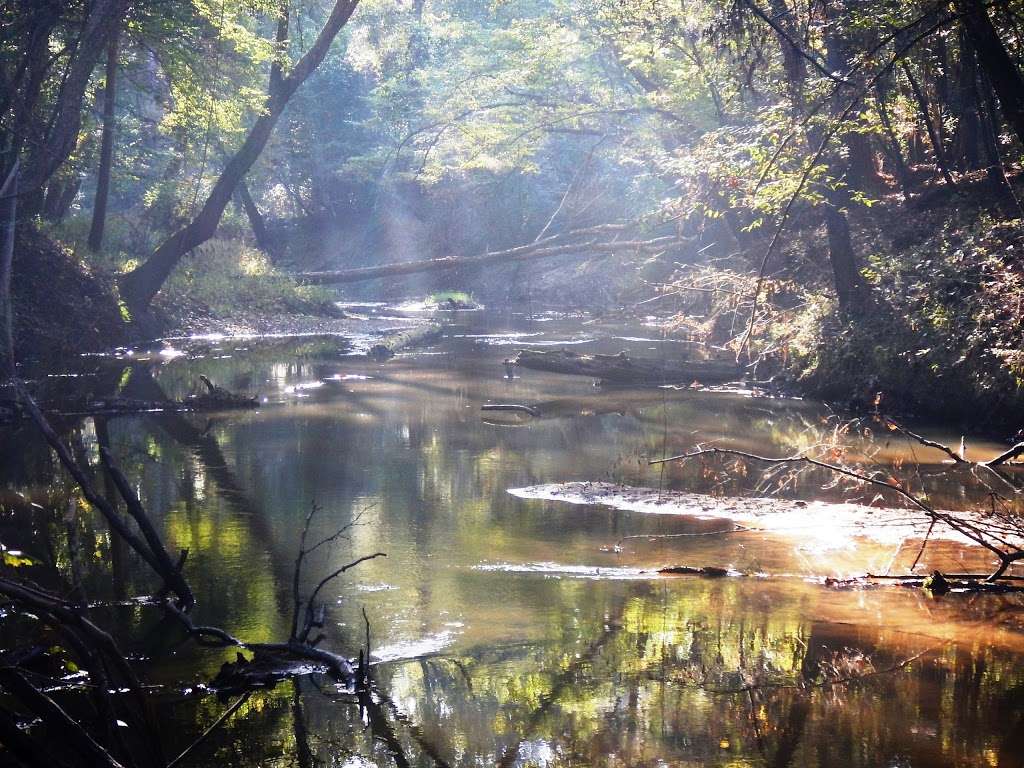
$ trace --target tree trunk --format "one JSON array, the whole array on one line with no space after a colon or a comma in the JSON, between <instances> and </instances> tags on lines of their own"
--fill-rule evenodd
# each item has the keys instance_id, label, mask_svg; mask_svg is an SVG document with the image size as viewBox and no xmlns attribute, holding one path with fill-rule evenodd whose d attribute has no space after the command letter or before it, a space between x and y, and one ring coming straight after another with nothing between
<instances>
[{"instance_id":1,"label":"tree trunk","mask_svg":"<svg viewBox=\"0 0 1024 768\"><path fill-rule=\"evenodd\" d=\"M829 160L829 174L835 181L826 185L824 213L829 249L829 254L840 312L848 316L858 315L863 311L868 289L860 274L858 260L852 244L846 210L851 200L850 189L877 188L879 182L870 149L864 136L851 132L841 137L847 149L846 160L833 152ZM826 56L829 69L836 72L845 72L849 65L849 46L841 31L846 12L846 0L829 3L830 32L826 37ZM838 117L844 106L838 93L831 107L833 117Z\"/></svg>"},{"instance_id":2,"label":"tree trunk","mask_svg":"<svg viewBox=\"0 0 1024 768\"><path fill-rule=\"evenodd\" d=\"M556 235L525 245L475 256L447 257L392 263L376 266L351 268L344 270L299 273L294 276L305 284L336 284L360 282L387 277L393 277L427 272L484 267L491 264L505 265L510 263L544 259L556 256L575 255L581 257L593 257L599 254L626 253L650 253L662 251L680 242L675 236L666 236L644 241L626 240L599 242L588 240L566 243Z\"/></svg>"},{"instance_id":3,"label":"tree trunk","mask_svg":"<svg viewBox=\"0 0 1024 768\"><path fill-rule=\"evenodd\" d=\"M831 200L825 206L825 218L829 250L829 254L840 312L848 316L858 315L863 311L867 290L859 270L858 262L852 243L848 221L844 212L839 206L845 196L841 192L830 195Z\"/></svg>"},{"instance_id":4,"label":"tree trunk","mask_svg":"<svg viewBox=\"0 0 1024 768\"><path fill-rule=\"evenodd\" d=\"M937 167L948 185L955 188L955 182L952 177L946 160L942 140L930 115L928 103L920 86L907 63L903 62L901 67L909 82L932 145Z\"/></svg>"},{"instance_id":5,"label":"tree trunk","mask_svg":"<svg viewBox=\"0 0 1024 768\"><path fill-rule=\"evenodd\" d=\"M11 288L13 257L17 214L19 165L17 159L0 186L0 246L0 320L5 331L0 348L0 381L7 383L9 379L13 380L17 374L14 350L13 311Z\"/></svg>"},{"instance_id":6,"label":"tree trunk","mask_svg":"<svg viewBox=\"0 0 1024 768\"><path fill-rule=\"evenodd\" d=\"M243 180L239 182L237 193L238 201L247 217L251 227L257 247L262 251L273 257L274 253L270 237L264 219L251 195L247 183Z\"/></svg>"},{"instance_id":7,"label":"tree trunk","mask_svg":"<svg viewBox=\"0 0 1024 768\"><path fill-rule=\"evenodd\" d=\"M883 187L875 162L875 154L867 135L851 129L840 137L847 150L847 157L841 172L834 177L838 180L845 176L848 188L864 191L875 191ZM849 0L830 0L827 4L828 31L825 38L827 68L832 72L848 72L851 64L851 42L848 36ZM833 117L841 113L844 107L845 95L844 91L837 91L832 106Z\"/></svg>"},{"instance_id":8,"label":"tree trunk","mask_svg":"<svg viewBox=\"0 0 1024 768\"><path fill-rule=\"evenodd\" d=\"M783 66L786 73L786 80L795 108L802 109L803 97L803 87L806 80L806 68L804 59L794 43L799 37L798 32L792 18L792 12L786 4L785 0L770 0L769 4L771 9L773 20L784 33L776 33L779 42L783 59Z\"/></svg>"},{"instance_id":9,"label":"tree trunk","mask_svg":"<svg viewBox=\"0 0 1024 768\"><path fill-rule=\"evenodd\" d=\"M877 107L881 123L888 139L889 148L886 152L884 142L883 149L892 161L894 174L905 197L909 196L913 186L909 170L903 157L901 145L893 127L886 104L889 92L889 83L883 80L876 85Z\"/></svg>"},{"instance_id":10,"label":"tree trunk","mask_svg":"<svg viewBox=\"0 0 1024 768\"><path fill-rule=\"evenodd\" d=\"M964 15L963 24L973 41L979 64L989 79L998 98L1004 117L1020 141L1024 144L1024 78L1003 43L988 14L983 0L956 0L956 9Z\"/></svg>"},{"instance_id":11,"label":"tree trunk","mask_svg":"<svg viewBox=\"0 0 1024 768\"><path fill-rule=\"evenodd\" d=\"M103 122L100 160L90 233L88 239L88 247L93 251L99 251L102 246L105 225L113 158L116 112L116 82L119 48L119 30L116 30L108 48L105 78L103 110Z\"/></svg>"},{"instance_id":12,"label":"tree trunk","mask_svg":"<svg viewBox=\"0 0 1024 768\"><path fill-rule=\"evenodd\" d=\"M535 350L519 350L514 364L528 369L562 374L586 376L611 383L660 385L672 383L689 384L696 381L706 385L733 382L742 378L743 370L732 360L668 360L631 358L624 352L617 355L582 355L566 350L539 351Z\"/></svg>"},{"instance_id":13,"label":"tree trunk","mask_svg":"<svg viewBox=\"0 0 1024 768\"><path fill-rule=\"evenodd\" d=\"M48 47L50 36L60 17L60 13L52 8L41 7L29 21L32 30L24 46L19 52L19 66L11 80L0 87L0 119L6 128L2 146L9 151L0 163L5 173L20 155L27 137L40 135L39 125L32 126L35 111L49 67L50 53Z\"/></svg>"},{"instance_id":14,"label":"tree trunk","mask_svg":"<svg viewBox=\"0 0 1024 768\"><path fill-rule=\"evenodd\" d=\"M202 208L194 219L158 247L143 264L125 275L120 282L122 296L133 313L144 312L151 301L183 256L212 237L216 231L224 211L238 185L259 157L288 101L298 88L322 62L333 40L355 10L359 0L337 0L329 17L313 45L285 77L278 61L271 67L269 91L264 110L254 123L241 147L229 160Z\"/></svg>"},{"instance_id":15,"label":"tree trunk","mask_svg":"<svg viewBox=\"0 0 1024 768\"><path fill-rule=\"evenodd\" d=\"M23 184L26 194L27 215L37 214L42 202L42 192L48 180L68 158L76 146L81 125L82 105L86 89L96 65L122 18L127 4L126 0L94 0L84 23L65 78L57 95L57 101L48 123L52 127L45 139L35 144L26 164Z\"/></svg>"},{"instance_id":16,"label":"tree trunk","mask_svg":"<svg viewBox=\"0 0 1024 768\"><path fill-rule=\"evenodd\" d=\"M1022 213L1021 206L1006 176L1004 165L999 152L997 130L997 111L991 85L987 77L981 77L986 109L981 124L987 161L986 172L990 185L996 194L998 209L1006 220L1021 217ZM979 94L979 101L983 98Z\"/></svg>"},{"instance_id":17,"label":"tree trunk","mask_svg":"<svg viewBox=\"0 0 1024 768\"><path fill-rule=\"evenodd\" d=\"M981 140L981 131L977 85L977 62L973 44L969 35L961 28L960 35L960 56L957 91L959 104L959 118L957 136L957 160L961 169L966 172L974 171L982 167L979 147Z\"/></svg>"}]
</instances>

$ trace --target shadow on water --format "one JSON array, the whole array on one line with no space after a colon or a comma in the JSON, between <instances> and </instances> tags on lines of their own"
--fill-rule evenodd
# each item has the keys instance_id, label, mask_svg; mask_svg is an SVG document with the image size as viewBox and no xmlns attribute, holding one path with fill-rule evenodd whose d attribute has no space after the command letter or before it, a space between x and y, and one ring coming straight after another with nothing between
<instances>
[{"instance_id":1,"label":"shadow on water","mask_svg":"<svg viewBox=\"0 0 1024 768\"><path fill-rule=\"evenodd\" d=\"M561 319L509 328L484 319L481 325L456 329L437 347L378 365L356 355L339 339L205 341L194 349L176 339L180 353L116 369L108 378L127 396L150 399L187 394L199 374L266 398L259 410L211 415L148 415L66 425L80 454L95 467L97 443L109 444L174 549L186 548L200 618L258 642L287 635L290 579L301 522L314 500L322 509L314 536L356 520L350 536L310 566L311 577L368 552L386 550L389 558L366 563L337 582L326 633L335 650L352 652L361 642L364 608L373 626L375 695L362 702L315 675L256 693L195 755L196 764L232 765L661 766L665 765L860 766L1019 765L1024 751L1024 680L1019 600L1011 595L933 600L910 590L836 591L804 579L885 567L893 548L852 541L821 552L799 538L756 534L684 537L718 530L722 522L515 498L507 489L572 480L597 480L733 496L771 491L758 477L717 473L702 465L651 468L647 460L703 442L782 455L816 444L835 429L836 418L820 404L718 392L595 388L588 380L526 371L507 381L501 361L521 342L576 341L580 349L658 354L649 330ZM179 647L143 605L112 609L124 638L148 638L135 650L148 680L167 685L158 701L171 755L224 711L214 698L196 693L226 657ZM73 490L25 429L5 434L22 445L4 469L5 520L0 536L62 569L63 522ZM898 473L951 509L976 504L970 484L916 446L916 459L900 441L845 435L851 449ZM145 594L154 587L131 556L113 553L103 528L82 513L77 519L86 585L95 598ZM788 575L780 580L658 578L645 571L673 562ZM784 485L788 498L838 500L849 495L809 474ZM538 405L540 419L479 413L487 401ZM969 560L973 553L938 545L928 557Z\"/></svg>"}]
</instances>

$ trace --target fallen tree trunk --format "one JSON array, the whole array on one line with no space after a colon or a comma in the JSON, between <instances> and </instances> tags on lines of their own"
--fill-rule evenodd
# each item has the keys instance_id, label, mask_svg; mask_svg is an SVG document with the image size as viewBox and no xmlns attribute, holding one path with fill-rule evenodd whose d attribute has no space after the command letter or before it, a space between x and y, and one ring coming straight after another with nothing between
<instances>
[{"instance_id":1,"label":"fallen tree trunk","mask_svg":"<svg viewBox=\"0 0 1024 768\"><path fill-rule=\"evenodd\" d=\"M259 399L242 395L234 395L230 398L201 394L182 400L147 400L128 397L107 397L91 400L40 402L39 407L42 412L54 416L72 417L85 416L130 416L134 414L151 414L164 413L179 414L193 412L226 411L230 409L255 408L259 407ZM0 400L0 424L27 419L29 415L16 400Z\"/></svg>"},{"instance_id":2,"label":"fallen tree trunk","mask_svg":"<svg viewBox=\"0 0 1024 768\"><path fill-rule=\"evenodd\" d=\"M553 236L538 242L481 255L458 257L444 257L417 261L401 262L370 267L361 267L343 270L300 273L294 276L301 282L308 284L341 284L441 270L489 265L495 263L520 262L570 254L585 256L626 252L649 252L663 249L680 241L674 235L646 240L628 240L601 242L586 240L569 243L558 242L567 236ZM568 233L578 237L578 233Z\"/></svg>"},{"instance_id":3,"label":"fallen tree trunk","mask_svg":"<svg viewBox=\"0 0 1024 768\"><path fill-rule=\"evenodd\" d=\"M443 330L443 326L435 324L427 324L400 331L385 337L379 342L373 345L367 355L378 362L383 362L395 356L397 352L405 348L429 343L439 338Z\"/></svg>"},{"instance_id":4,"label":"fallen tree trunk","mask_svg":"<svg viewBox=\"0 0 1024 768\"><path fill-rule=\"evenodd\" d=\"M543 351L521 350L515 361L517 365L529 369L557 373L588 376L606 382L621 384L651 384L690 383L696 381L705 384L719 384L738 380L742 375L742 369L730 361L706 360L685 361L632 359L624 352L614 355L582 355L566 350Z\"/></svg>"},{"instance_id":5,"label":"fallen tree trunk","mask_svg":"<svg viewBox=\"0 0 1024 768\"><path fill-rule=\"evenodd\" d=\"M730 576L745 576L746 574L724 568L713 566L697 566L676 565L659 568L656 572L661 575L695 575L710 578L720 578Z\"/></svg>"}]
</instances>

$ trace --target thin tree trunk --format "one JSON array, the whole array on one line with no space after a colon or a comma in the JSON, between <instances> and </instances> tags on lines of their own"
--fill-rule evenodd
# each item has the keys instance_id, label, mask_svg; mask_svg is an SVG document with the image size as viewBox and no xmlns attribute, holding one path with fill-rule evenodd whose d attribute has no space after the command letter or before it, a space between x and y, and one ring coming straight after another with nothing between
<instances>
[{"instance_id":1,"label":"thin tree trunk","mask_svg":"<svg viewBox=\"0 0 1024 768\"><path fill-rule=\"evenodd\" d=\"M14 352L13 313L11 290L12 271L17 209L19 165L17 159L0 187L0 264L0 320L7 332L3 336L0 352L0 381L6 382L16 376L16 360Z\"/></svg>"},{"instance_id":2,"label":"thin tree trunk","mask_svg":"<svg viewBox=\"0 0 1024 768\"><path fill-rule=\"evenodd\" d=\"M893 127L886 103L888 93L887 89L879 85L876 89L878 113L885 132L889 140L889 149L886 153L893 162L893 169L901 190L906 198L912 190L911 175L902 154L902 150L897 136Z\"/></svg>"},{"instance_id":3,"label":"thin tree trunk","mask_svg":"<svg viewBox=\"0 0 1024 768\"><path fill-rule=\"evenodd\" d=\"M864 307L867 290L860 273L855 252L853 247L848 220L843 210L839 206L844 202L842 193L833 193L825 207L825 219L829 251L829 260L832 268L835 287L840 310L844 315L851 316L860 314Z\"/></svg>"},{"instance_id":4,"label":"thin tree trunk","mask_svg":"<svg viewBox=\"0 0 1024 768\"><path fill-rule=\"evenodd\" d=\"M792 12L786 4L785 0L769 0L769 5L771 9L774 22L783 32L775 32L780 45L787 84L790 91L790 95L795 107L801 109L803 104L803 87L806 80L806 70L805 61L797 47L794 41L798 38L798 31L792 17Z\"/></svg>"},{"instance_id":5,"label":"thin tree trunk","mask_svg":"<svg viewBox=\"0 0 1024 768\"><path fill-rule=\"evenodd\" d=\"M212 237L216 231L224 211L239 183L259 157L288 101L298 88L322 62L333 40L355 10L359 0L337 0L328 19L313 45L286 76L282 75L279 61L272 66L269 92L264 111L257 119L239 150L229 160L202 208L195 218L156 249L144 263L124 276L120 283L122 295L131 311L138 313L144 311L183 256Z\"/></svg>"},{"instance_id":6,"label":"thin tree trunk","mask_svg":"<svg viewBox=\"0 0 1024 768\"><path fill-rule=\"evenodd\" d=\"M52 214L49 219L56 223L63 221L80 190L82 181L80 176L76 172L72 178L64 185L60 196L56 198Z\"/></svg>"},{"instance_id":7,"label":"thin tree trunk","mask_svg":"<svg viewBox=\"0 0 1024 768\"><path fill-rule=\"evenodd\" d=\"M973 40L979 64L986 74L999 100L1004 117L1020 141L1024 144L1024 78L1003 43L988 14L983 0L956 0L956 9L964 15L963 25Z\"/></svg>"},{"instance_id":8,"label":"thin tree trunk","mask_svg":"<svg viewBox=\"0 0 1024 768\"><path fill-rule=\"evenodd\" d=\"M43 140L34 145L34 151L29 153L23 180L23 188L28 195L26 199L27 215L36 214L42 202L42 192L48 180L68 158L76 145L81 124L82 106L86 89L96 65L122 18L127 4L126 0L95 0L91 5L70 64L67 77L62 82L54 109L48 123L50 129Z\"/></svg>"},{"instance_id":9,"label":"thin tree trunk","mask_svg":"<svg viewBox=\"0 0 1024 768\"><path fill-rule=\"evenodd\" d=\"M56 220L62 199L66 188L70 182L61 178L62 174L52 177L47 186L44 198L42 213L43 217L51 221Z\"/></svg>"},{"instance_id":10,"label":"thin tree trunk","mask_svg":"<svg viewBox=\"0 0 1024 768\"><path fill-rule=\"evenodd\" d=\"M106 217L113 160L113 149L115 133L116 107L116 79L118 66L119 44L119 30L116 30L108 48L105 77L101 149L96 191L90 233L88 239L88 247L93 251L98 251L102 246Z\"/></svg>"},{"instance_id":11,"label":"thin tree trunk","mask_svg":"<svg viewBox=\"0 0 1024 768\"><path fill-rule=\"evenodd\" d=\"M829 246L829 255L840 312L848 316L860 315L864 308L868 288L860 274L858 261L852 242L846 211L851 199L850 189L864 189L872 184L871 177L877 187L877 175L874 171L868 145L855 139L862 138L851 132L842 137L847 149L846 159L833 155L829 161L829 173L838 183L826 184L824 214ZM848 41L842 37L840 21L846 16L846 0L837 0L829 4L827 11L831 19L831 32L826 37L826 56L829 69L835 72L846 71L849 64ZM837 116L844 106L838 95L832 106L832 113ZM841 183L845 176L846 184Z\"/></svg>"},{"instance_id":12,"label":"thin tree trunk","mask_svg":"<svg viewBox=\"0 0 1024 768\"><path fill-rule=\"evenodd\" d=\"M1020 218L1024 214L1021 204L1008 180L999 150L996 132L997 111L991 85L987 77L982 77L986 110L985 118L981 122L987 159L986 173L992 188L997 192L998 206L1006 219Z\"/></svg>"},{"instance_id":13,"label":"thin tree trunk","mask_svg":"<svg viewBox=\"0 0 1024 768\"><path fill-rule=\"evenodd\" d=\"M952 187L956 186L951 174L946 160L941 138L930 115L928 104L918 82L907 64L903 62L901 67L909 82L932 145L936 164L946 183Z\"/></svg>"},{"instance_id":14,"label":"thin tree trunk","mask_svg":"<svg viewBox=\"0 0 1024 768\"><path fill-rule=\"evenodd\" d=\"M961 28L960 35L960 57L958 75L958 84L959 118L957 136L957 158L959 166L966 172L976 170L982 167L979 146L982 139L977 88L977 61L972 41L969 35Z\"/></svg>"},{"instance_id":15,"label":"thin tree trunk","mask_svg":"<svg viewBox=\"0 0 1024 768\"><path fill-rule=\"evenodd\" d=\"M27 137L38 135L39 131L32 125L35 107L38 102L49 65L49 55L48 44L51 33L61 16L51 8L41 8L31 21L32 32L23 49L18 70L9 83L5 83L0 91L0 117L8 127L1 146L10 150L0 163L6 173L20 155Z\"/></svg>"},{"instance_id":16,"label":"thin tree trunk","mask_svg":"<svg viewBox=\"0 0 1024 768\"><path fill-rule=\"evenodd\" d=\"M266 227L266 223L250 193L248 186L243 178L238 185L237 194L238 200L249 221L257 247L262 251L272 256L273 250L270 237Z\"/></svg>"}]
</instances>

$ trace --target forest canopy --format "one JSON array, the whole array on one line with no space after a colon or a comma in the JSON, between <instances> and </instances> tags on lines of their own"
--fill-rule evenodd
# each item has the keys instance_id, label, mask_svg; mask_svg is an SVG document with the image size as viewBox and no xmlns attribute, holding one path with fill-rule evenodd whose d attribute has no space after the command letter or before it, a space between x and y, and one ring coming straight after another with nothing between
<instances>
[{"instance_id":1,"label":"forest canopy","mask_svg":"<svg viewBox=\"0 0 1024 768\"><path fill-rule=\"evenodd\" d=\"M125 318L149 318L154 298L171 325L196 304L226 313L248 303L294 310L321 304L331 295L300 283L364 280L353 268L510 252L510 267L469 266L427 286L492 291L504 284L506 301L544 294L513 262L528 255L557 265L592 264L596 277L576 303L638 301L663 292L686 297L679 328L744 356L767 360L824 393L856 367L856 387L908 392L937 376L946 388L1003 401L1017 390L1020 281L1015 245L1021 210L1017 187L1024 122L1019 2L764 1L574 0L268 2L8 2L2 9L2 174L18 166L18 221L68 245L84 268L115 286ZM398 279L378 287L395 294L416 284ZM694 326L694 306L708 319Z\"/></svg>"},{"instance_id":2,"label":"forest canopy","mask_svg":"<svg viewBox=\"0 0 1024 768\"><path fill-rule=\"evenodd\" d=\"M0 767L241 765L630 767L658 765L1018 766L1024 746L1024 482L1024 0L0 0L0 732Z\"/></svg>"}]
</instances>

